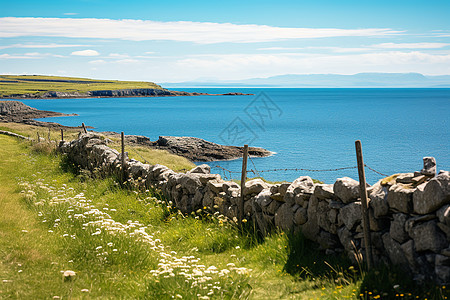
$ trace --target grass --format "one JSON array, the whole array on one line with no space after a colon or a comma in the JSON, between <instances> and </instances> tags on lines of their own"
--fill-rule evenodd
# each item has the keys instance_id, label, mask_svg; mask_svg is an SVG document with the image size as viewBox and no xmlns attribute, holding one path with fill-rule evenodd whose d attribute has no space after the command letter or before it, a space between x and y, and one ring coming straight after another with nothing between
<instances>
[{"instance_id":1,"label":"grass","mask_svg":"<svg viewBox=\"0 0 450 300\"><path fill-rule=\"evenodd\" d=\"M100 80L81 78L50 76L26 75L0 75L0 97L25 94L40 95L50 91L67 92L72 93L74 92L85 93L89 91L106 90L131 89L141 88L162 89L161 86L151 82L129 81L105 80ZM38 81L31 81L33 80L40 80Z\"/></svg>"},{"instance_id":2,"label":"grass","mask_svg":"<svg viewBox=\"0 0 450 300\"><path fill-rule=\"evenodd\" d=\"M82 177L61 170L62 157L45 154L14 138L0 135L0 285L0 298L41 299L54 297L79 299L84 298L170 299L174 298L195 299L205 297L225 299L249 298L254 299L376 299L380 297L384 299L445 299L446 288L432 285L422 286L414 285L400 271L380 268L369 273L355 269L343 256L327 256L300 235L291 235L275 231L263 238L256 234L248 222L248 227L241 231L222 217L203 211L187 216L181 214L166 200L154 191L139 192L120 188L113 178L97 179ZM195 270L202 273L193 278L211 277L204 281L187 279ZM61 271L73 270L77 276L64 278Z\"/></svg>"}]
</instances>

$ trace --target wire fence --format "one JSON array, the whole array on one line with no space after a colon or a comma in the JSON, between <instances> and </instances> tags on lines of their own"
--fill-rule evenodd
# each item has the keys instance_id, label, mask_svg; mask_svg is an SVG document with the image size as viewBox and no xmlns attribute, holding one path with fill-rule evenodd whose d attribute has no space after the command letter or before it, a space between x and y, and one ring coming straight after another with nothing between
<instances>
[{"instance_id":1,"label":"wire fence","mask_svg":"<svg viewBox=\"0 0 450 300\"><path fill-rule=\"evenodd\" d=\"M261 175L262 173L277 172L298 172L302 171L309 172L334 172L338 171L347 170L358 169L358 166L351 166L335 168L323 169L298 168L279 168L259 170L257 169L255 164L249 155L249 159L251 163L253 168L247 169L247 173L251 173L258 177L262 177ZM233 179L233 174L241 174L241 171L234 171L230 170L218 165L212 167L222 171L222 175L224 179L229 180ZM369 167L366 163L364 165L367 169L375 173L384 177L390 176L374 169L375 168Z\"/></svg>"}]
</instances>

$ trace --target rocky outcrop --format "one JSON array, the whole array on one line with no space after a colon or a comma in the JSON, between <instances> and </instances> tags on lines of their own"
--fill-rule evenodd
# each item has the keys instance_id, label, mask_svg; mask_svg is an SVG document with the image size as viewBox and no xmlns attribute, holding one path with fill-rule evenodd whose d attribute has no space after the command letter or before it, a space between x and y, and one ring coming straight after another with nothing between
<instances>
[{"instance_id":1,"label":"rocky outcrop","mask_svg":"<svg viewBox=\"0 0 450 300\"><path fill-rule=\"evenodd\" d=\"M0 121L13 122L26 123L26 121L30 121L31 119L61 116L70 116L70 115L57 112L39 110L35 108L26 105L21 102L17 101L0 101Z\"/></svg>"},{"instance_id":2,"label":"rocky outcrop","mask_svg":"<svg viewBox=\"0 0 450 300\"><path fill-rule=\"evenodd\" d=\"M158 140L150 145L155 148L169 151L171 153L185 157L193 161L203 161L226 160L242 157L243 151L243 147L231 146L226 146L210 142L199 138L191 137L160 136ZM249 147L249 155L261 157L268 156L272 154L271 152L262 148L253 147Z\"/></svg>"},{"instance_id":3,"label":"rocky outcrop","mask_svg":"<svg viewBox=\"0 0 450 300\"><path fill-rule=\"evenodd\" d=\"M374 260L398 265L413 274L417 280L434 280L441 284L450 284L450 172L441 171L436 177L412 173L416 176L397 174L381 180L367 190L370 196L369 217ZM359 195L356 191L359 183L349 178L338 179L334 185L316 184L307 176L301 176L292 183L268 184L259 179L246 182L244 193L244 215L247 221L251 221L258 230L265 234L275 227L288 231L301 232L308 238L316 242L330 253L345 251L351 260L355 261L355 257L365 257L364 239ZM148 165L127 158L125 173L129 178L138 179L145 187L158 189L184 213L190 213L204 207L214 213L218 212L232 220L237 220L241 193L240 186L236 183L222 180L219 174L211 174L208 166L199 166L186 173L178 173L160 165ZM119 176L122 172L120 165L120 156L118 152L107 147L100 136L90 133L81 135L79 139L61 144L60 149L71 161L85 168Z\"/></svg>"}]
</instances>

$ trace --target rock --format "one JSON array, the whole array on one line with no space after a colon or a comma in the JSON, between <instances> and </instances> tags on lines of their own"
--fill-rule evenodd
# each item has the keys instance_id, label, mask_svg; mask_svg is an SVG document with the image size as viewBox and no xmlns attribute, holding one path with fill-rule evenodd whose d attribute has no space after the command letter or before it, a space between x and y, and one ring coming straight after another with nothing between
<instances>
[{"instance_id":1,"label":"rock","mask_svg":"<svg viewBox=\"0 0 450 300\"><path fill-rule=\"evenodd\" d=\"M222 181L214 180L210 180L212 181L208 181L207 186L213 193L217 194L223 191L224 182Z\"/></svg>"},{"instance_id":2,"label":"rock","mask_svg":"<svg viewBox=\"0 0 450 300\"><path fill-rule=\"evenodd\" d=\"M448 266L435 266L435 273L439 280L441 284L445 285L450 283L450 267Z\"/></svg>"},{"instance_id":3,"label":"rock","mask_svg":"<svg viewBox=\"0 0 450 300\"><path fill-rule=\"evenodd\" d=\"M361 202L353 202L349 204L348 204L341 209L338 217L339 221L343 223L348 230L352 230L357 224L357 223L361 222L361 218L362 213L361 206Z\"/></svg>"},{"instance_id":4,"label":"rock","mask_svg":"<svg viewBox=\"0 0 450 300\"><path fill-rule=\"evenodd\" d=\"M355 180L348 177L344 177L336 180L333 187L333 191L335 195L345 203L349 203L357 200L360 194L359 188L359 184L360 183Z\"/></svg>"},{"instance_id":5,"label":"rock","mask_svg":"<svg viewBox=\"0 0 450 300\"><path fill-rule=\"evenodd\" d=\"M398 183L409 184L413 183L412 179L415 177L414 174L415 173L402 173L397 176L396 181Z\"/></svg>"},{"instance_id":6,"label":"rock","mask_svg":"<svg viewBox=\"0 0 450 300\"><path fill-rule=\"evenodd\" d=\"M320 231L319 235L318 236L317 241L319 244L321 249L335 249L339 244L339 240L337 236L328 232L324 231Z\"/></svg>"},{"instance_id":7,"label":"rock","mask_svg":"<svg viewBox=\"0 0 450 300\"><path fill-rule=\"evenodd\" d=\"M255 179L248 181L245 183L245 187L244 194L245 196L254 194L258 194L264 189L268 189L269 187L269 185L262 180L260 179Z\"/></svg>"},{"instance_id":8,"label":"rock","mask_svg":"<svg viewBox=\"0 0 450 300\"><path fill-rule=\"evenodd\" d=\"M340 242L344 247L344 249L348 252L349 252L355 249L353 245L355 244L352 238L351 232L345 227L344 227L337 229L337 232Z\"/></svg>"},{"instance_id":9,"label":"rock","mask_svg":"<svg viewBox=\"0 0 450 300\"><path fill-rule=\"evenodd\" d=\"M307 212L308 219L306 223L304 223L301 229L302 232L305 237L311 240L316 241L317 239L317 235L319 234L318 215L318 199L314 196L312 196L309 201Z\"/></svg>"},{"instance_id":10,"label":"rock","mask_svg":"<svg viewBox=\"0 0 450 300\"><path fill-rule=\"evenodd\" d=\"M385 233L382 237L384 247L387 253L389 258L394 265L403 266L403 267L408 265L408 261L399 243L395 241L391 238L389 233Z\"/></svg>"},{"instance_id":11,"label":"rock","mask_svg":"<svg viewBox=\"0 0 450 300\"><path fill-rule=\"evenodd\" d=\"M200 188L202 185L198 177L192 174L183 174L180 179L180 184L181 184L183 189L184 189L190 194L195 194L198 188Z\"/></svg>"},{"instance_id":12,"label":"rock","mask_svg":"<svg viewBox=\"0 0 450 300\"><path fill-rule=\"evenodd\" d=\"M301 176L292 182L287 189L284 199L288 204L292 205L295 203L302 205L302 202L309 199L314 189L314 183L312 179L308 176Z\"/></svg>"},{"instance_id":13,"label":"rock","mask_svg":"<svg viewBox=\"0 0 450 300\"><path fill-rule=\"evenodd\" d=\"M292 231L294 226L293 219L294 214L293 213L292 207L290 206L286 203L285 203L280 206L280 207L275 214L275 226L276 226L281 229L287 231Z\"/></svg>"},{"instance_id":14,"label":"rock","mask_svg":"<svg viewBox=\"0 0 450 300\"><path fill-rule=\"evenodd\" d=\"M391 222L390 229L390 234L391 238L402 244L403 243L409 238L408 234L405 231L405 224L408 217L407 215L400 213L398 214L394 214L393 217L393 221Z\"/></svg>"},{"instance_id":15,"label":"rock","mask_svg":"<svg viewBox=\"0 0 450 300\"><path fill-rule=\"evenodd\" d=\"M333 190L333 185L331 184L316 184L314 190L313 194L319 199L334 199L335 197Z\"/></svg>"},{"instance_id":16,"label":"rock","mask_svg":"<svg viewBox=\"0 0 450 300\"><path fill-rule=\"evenodd\" d=\"M412 198L414 190L405 185L401 184L395 184L390 187L387 196L387 201L391 209L400 212L408 213L412 212Z\"/></svg>"},{"instance_id":17,"label":"rock","mask_svg":"<svg viewBox=\"0 0 450 300\"><path fill-rule=\"evenodd\" d=\"M414 241L416 250L417 252L429 250L438 253L444 248L448 246L448 244L445 236L437 226L435 221L429 221L413 227L410 234Z\"/></svg>"},{"instance_id":18,"label":"rock","mask_svg":"<svg viewBox=\"0 0 450 300\"><path fill-rule=\"evenodd\" d=\"M301 207L299 208L298 208L294 215L294 223L297 225L302 225L306 223L308 219L307 218L307 211L305 208Z\"/></svg>"},{"instance_id":19,"label":"rock","mask_svg":"<svg viewBox=\"0 0 450 300\"><path fill-rule=\"evenodd\" d=\"M160 136L158 140L152 144L152 147L159 149L166 150L174 154L186 157L187 158L192 161L210 161L230 159L240 158L243 154L243 147L227 146L217 144L199 138L191 137ZM249 155L263 157L273 154L269 151L261 148L249 147Z\"/></svg>"},{"instance_id":20,"label":"rock","mask_svg":"<svg viewBox=\"0 0 450 300\"><path fill-rule=\"evenodd\" d=\"M448 226L450 226L450 204L447 204L440 208L436 213L437 216L440 222Z\"/></svg>"},{"instance_id":21,"label":"rock","mask_svg":"<svg viewBox=\"0 0 450 300\"><path fill-rule=\"evenodd\" d=\"M450 242L450 226L448 226L442 223L437 223L438 228L444 233L446 237L448 242Z\"/></svg>"},{"instance_id":22,"label":"rock","mask_svg":"<svg viewBox=\"0 0 450 300\"><path fill-rule=\"evenodd\" d=\"M435 211L444 205L450 202L450 176L444 173L437 176L429 181L418 186L413 195L413 204L414 212L418 214L427 214Z\"/></svg>"},{"instance_id":23,"label":"rock","mask_svg":"<svg viewBox=\"0 0 450 300\"><path fill-rule=\"evenodd\" d=\"M434 157L423 157L423 164L424 166L422 170L421 169L421 174L428 176L435 176L436 174L436 161Z\"/></svg>"},{"instance_id":24,"label":"rock","mask_svg":"<svg viewBox=\"0 0 450 300\"><path fill-rule=\"evenodd\" d=\"M211 168L209 165L203 164L198 166L197 166L189 171L189 173L195 173L206 174L210 174Z\"/></svg>"},{"instance_id":25,"label":"rock","mask_svg":"<svg viewBox=\"0 0 450 300\"><path fill-rule=\"evenodd\" d=\"M414 241L413 240L409 240L407 241L401 245L401 248L412 270L417 272L418 268L419 268L418 264L418 260L417 258L418 256L415 250L414 243Z\"/></svg>"}]
</instances>

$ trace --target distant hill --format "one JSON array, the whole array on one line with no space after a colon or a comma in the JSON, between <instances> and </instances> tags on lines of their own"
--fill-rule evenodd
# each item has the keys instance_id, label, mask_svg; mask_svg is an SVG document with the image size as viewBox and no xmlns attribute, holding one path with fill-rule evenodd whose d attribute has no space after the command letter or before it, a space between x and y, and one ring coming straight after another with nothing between
<instances>
[{"instance_id":1,"label":"distant hill","mask_svg":"<svg viewBox=\"0 0 450 300\"><path fill-rule=\"evenodd\" d=\"M265 78L256 78L237 81L194 81L175 83L164 83L163 85L170 88L179 87L279 87L292 88L296 87L301 88L323 88L327 87L332 88L450 88L450 75L434 76L426 76L419 73L360 73L352 75L324 74L311 74L307 75L299 74L292 74L282 75Z\"/></svg>"}]
</instances>

